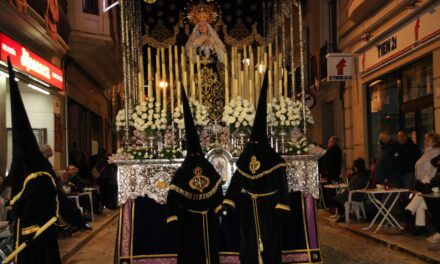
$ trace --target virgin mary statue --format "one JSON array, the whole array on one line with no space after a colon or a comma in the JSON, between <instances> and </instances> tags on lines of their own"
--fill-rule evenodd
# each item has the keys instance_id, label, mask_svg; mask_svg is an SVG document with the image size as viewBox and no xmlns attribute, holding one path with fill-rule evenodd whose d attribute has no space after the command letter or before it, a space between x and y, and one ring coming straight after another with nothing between
<instances>
[{"instance_id":1,"label":"virgin mary statue","mask_svg":"<svg viewBox=\"0 0 440 264\"><path fill-rule=\"evenodd\" d=\"M209 116L212 121L217 120L217 121L221 120L224 107L224 81L220 72L220 66L223 62L226 51L225 47L223 43L216 32L210 24L206 22L198 22L195 26L185 47L188 55L191 49L194 54L199 55L201 67L200 67L202 94L202 102L207 109Z\"/></svg>"}]
</instances>

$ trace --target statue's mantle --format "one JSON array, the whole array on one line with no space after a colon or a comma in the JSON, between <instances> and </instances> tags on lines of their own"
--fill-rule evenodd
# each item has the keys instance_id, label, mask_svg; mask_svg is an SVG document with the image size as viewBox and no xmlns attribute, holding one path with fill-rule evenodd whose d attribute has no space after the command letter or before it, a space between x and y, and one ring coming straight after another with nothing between
<instances>
[{"instance_id":1,"label":"statue's mantle","mask_svg":"<svg viewBox=\"0 0 440 264\"><path fill-rule=\"evenodd\" d=\"M161 159L154 159L152 160L118 160L113 162L118 166L118 200L120 205L124 204L129 200L147 196L160 204L166 204L168 189L169 184L175 172L183 161L183 159L175 159L171 160ZM315 198L319 198L318 156L312 155L296 155L292 156L283 156L287 163L287 174L289 191L298 191L304 194L310 194ZM228 175L232 175L235 165L235 159L230 160L231 166L228 167L230 171ZM228 180L223 187L225 188L229 182Z\"/></svg>"}]
</instances>

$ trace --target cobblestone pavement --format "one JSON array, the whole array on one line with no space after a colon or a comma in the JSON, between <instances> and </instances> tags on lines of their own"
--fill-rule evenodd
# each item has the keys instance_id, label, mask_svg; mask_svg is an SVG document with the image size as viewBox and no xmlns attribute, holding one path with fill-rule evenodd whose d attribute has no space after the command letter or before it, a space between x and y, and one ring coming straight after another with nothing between
<instances>
[{"instance_id":1,"label":"cobblestone pavement","mask_svg":"<svg viewBox=\"0 0 440 264\"><path fill-rule=\"evenodd\" d=\"M418 259L398 251L389 249L385 246L371 240L334 226L330 226L326 219L318 219L320 244L325 264L373 264L377 263L400 264L411 264L426 263ZM77 254L66 261L65 264L108 264L113 263L113 256L115 243L117 224L117 218L107 227L88 242Z\"/></svg>"},{"instance_id":2,"label":"cobblestone pavement","mask_svg":"<svg viewBox=\"0 0 440 264\"><path fill-rule=\"evenodd\" d=\"M318 219L320 246L325 264L380 264L384 263L393 264L410 264L427 263L423 261L395 250L389 249L385 246L369 239L352 233L349 231L333 226L329 225L328 221L324 219Z\"/></svg>"},{"instance_id":3,"label":"cobblestone pavement","mask_svg":"<svg viewBox=\"0 0 440 264\"><path fill-rule=\"evenodd\" d=\"M94 237L89 241L73 256L66 261L65 264L112 264L114 261L114 256L115 242L117 229L118 217L116 217L112 222Z\"/></svg>"}]
</instances>

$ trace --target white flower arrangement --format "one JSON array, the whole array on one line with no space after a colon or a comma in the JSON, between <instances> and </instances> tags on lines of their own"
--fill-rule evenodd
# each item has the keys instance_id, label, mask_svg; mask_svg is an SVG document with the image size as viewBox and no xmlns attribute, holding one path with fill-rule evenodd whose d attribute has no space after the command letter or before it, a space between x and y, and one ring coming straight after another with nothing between
<instances>
[{"instance_id":1,"label":"white flower arrangement","mask_svg":"<svg viewBox=\"0 0 440 264\"><path fill-rule=\"evenodd\" d=\"M292 128L299 127L303 119L303 106L301 101L295 101L288 97L281 97L277 98L273 98L272 102L268 104L268 116L267 114L268 125L274 127L288 127ZM309 108L305 106L307 124L312 125L314 122L312 114Z\"/></svg>"},{"instance_id":2,"label":"white flower arrangement","mask_svg":"<svg viewBox=\"0 0 440 264\"><path fill-rule=\"evenodd\" d=\"M165 109L162 108L160 103L154 103L155 98L151 98L147 101L145 101L135 107L133 110L132 118L133 122L133 127L138 131L142 132L148 130L162 130L166 129L167 125L167 118Z\"/></svg>"},{"instance_id":3,"label":"white flower arrangement","mask_svg":"<svg viewBox=\"0 0 440 264\"><path fill-rule=\"evenodd\" d=\"M223 114L222 121L229 127L233 130L240 129L238 128L252 126L255 116L255 109L253 105L246 99L242 99L241 97L237 97L236 99L232 99L229 104L225 106Z\"/></svg>"},{"instance_id":4,"label":"white flower arrangement","mask_svg":"<svg viewBox=\"0 0 440 264\"><path fill-rule=\"evenodd\" d=\"M209 124L210 120L205 106L198 101L192 98L189 98L189 103L192 114L194 118L195 124L197 126L205 126ZM183 111L183 105L181 104L182 105L176 107L173 115L175 124L176 124L179 129L183 129L185 128Z\"/></svg>"},{"instance_id":5,"label":"white flower arrangement","mask_svg":"<svg viewBox=\"0 0 440 264\"><path fill-rule=\"evenodd\" d=\"M287 154L292 155L300 155L307 154L309 150L309 146L310 146L306 137L300 137L291 142L288 143L287 148Z\"/></svg>"},{"instance_id":6,"label":"white flower arrangement","mask_svg":"<svg viewBox=\"0 0 440 264\"><path fill-rule=\"evenodd\" d=\"M116 128L117 132L121 132L124 131L125 125L125 111L126 110L123 109L119 110L116 116ZM133 124L132 120L129 120L129 125L132 126Z\"/></svg>"}]
</instances>

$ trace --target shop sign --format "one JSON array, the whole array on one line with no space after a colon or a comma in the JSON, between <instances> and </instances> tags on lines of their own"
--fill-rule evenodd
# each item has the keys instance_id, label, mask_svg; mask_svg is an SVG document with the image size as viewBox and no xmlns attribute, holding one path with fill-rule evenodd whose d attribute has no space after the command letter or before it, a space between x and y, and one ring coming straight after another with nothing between
<instances>
[{"instance_id":1,"label":"shop sign","mask_svg":"<svg viewBox=\"0 0 440 264\"><path fill-rule=\"evenodd\" d=\"M354 77L354 59L352 54L346 53L329 53L327 56L327 81L341 81L352 80Z\"/></svg>"},{"instance_id":2,"label":"shop sign","mask_svg":"<svg viewBox=\"0 0 440 264\"><path fill-rule=\"evenodd\" d=\"M407 54L440 36L440 4L429 8L417 17L405 24L397 30L390 33L368 49L361 53L359 60L359 67L361 75L363 75Z\"/></svg>"},{"instance_id":3,"label":"shop sign","mask_svg":"<svg viewBox=\"0 0 440 264\"><path fill-rule=\"evenodd\" d=\"M13 65L24 72L37 78L61 90L64 90L63 71L49 62L43 59L26 48L0 32L0 59L6 62L8 56L9 56Z\"/></svg>"}]
</instances>

